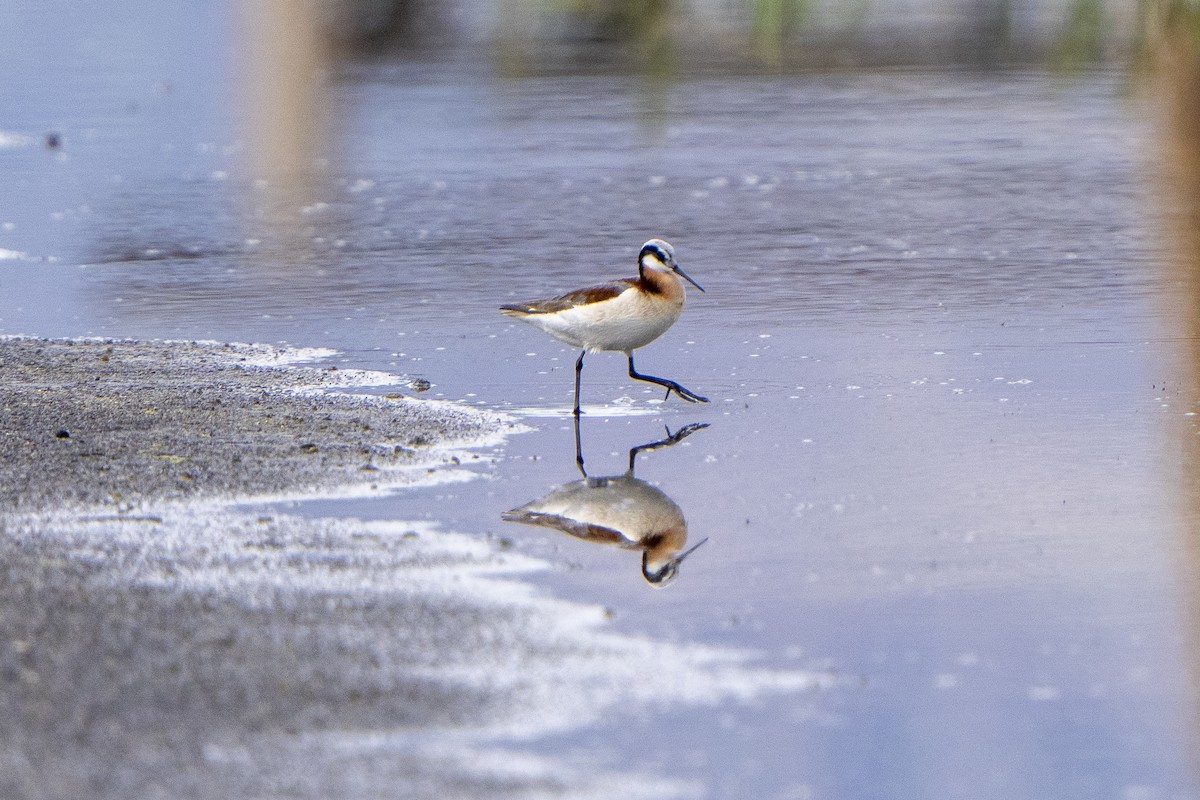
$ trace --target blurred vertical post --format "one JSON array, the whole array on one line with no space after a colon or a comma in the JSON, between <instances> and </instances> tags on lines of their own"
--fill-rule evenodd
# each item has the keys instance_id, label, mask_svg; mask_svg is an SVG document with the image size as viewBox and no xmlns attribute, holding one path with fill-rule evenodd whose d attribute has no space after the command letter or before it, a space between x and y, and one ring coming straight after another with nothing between
<instances>
[{"instance_id":1,"label":"blurred vertical post","mask_svg":"<svg viewBox=\"0 0 1200 800\"><path fill-rule=\"evenodd\" d=\"M787 37L799 27L807 14L806 0L752 0L751 49L760 62L768 66L777 67L782 65L784 47Z\"/></svg>"},{"instance_id":2,"label":"blurred vertical post","mask_svg":"<svg viewBox=\"0 0 1200 800\"><path fill-rule=\"evenodd\" d=\"M498 5L497 24L494 36L498 73L505 77L520 77L532 73L531 55L535 49L535 15L528 0L496 0Z\"/></svg>"},{"instance_id":3,"label":"blurred vertical post","mask_svg":"<svg viewBox=\"0 0 1200 800\"><path fill-rule=\"evenodd\" d=\"M246 135L248 176L268 195L263 209L273 216L277 213L288 214L313 201L319 195L326 162L330 122L328 84L333 52L322 18L320 0L241 0L243 45L245 56L241 94Z\"/></svg>"},{"instance_id":4,"label":"blurred vertical post","mask_svg":"<svg viewBox=\"0 0 1200 800\"><path fill-rule=\"evenodd\" d=\"M1161 111L1159 121L1162 155L1159 179L1162 190L1165 252L1164 279L1171 291L1163 293L1170 298L1167 314L1178 344L1176 371L1180 404L1189 411L1200 411L1200 4L1178 0L1143 0L1139 10L1139 52ZM1191 690L1194 715L1193 733L1200 724L1200 641L1200 425L1197 417L1177 414L1173 423L1179 442L1183 565L1188 606L1186 619L1190 629L1183 635L1190 655Z\"/></svg>"}]
</instances>

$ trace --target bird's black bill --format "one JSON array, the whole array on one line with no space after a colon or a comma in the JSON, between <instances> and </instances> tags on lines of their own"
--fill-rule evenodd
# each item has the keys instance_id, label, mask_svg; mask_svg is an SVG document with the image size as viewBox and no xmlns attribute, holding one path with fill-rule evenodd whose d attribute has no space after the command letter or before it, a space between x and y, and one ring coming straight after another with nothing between
<instances>
[{"instance_id":1,"label":"bird's black bill","mask_svg":"<svg viewBox=\"0 0 1200 800\"><path fill-rule=\"evenodd\" d=\"M673 268L675 272L694 286L701 292L706 292L697 282L692 279L685 273L682 270L677 264Z\"/></svg>"}]
</instances>

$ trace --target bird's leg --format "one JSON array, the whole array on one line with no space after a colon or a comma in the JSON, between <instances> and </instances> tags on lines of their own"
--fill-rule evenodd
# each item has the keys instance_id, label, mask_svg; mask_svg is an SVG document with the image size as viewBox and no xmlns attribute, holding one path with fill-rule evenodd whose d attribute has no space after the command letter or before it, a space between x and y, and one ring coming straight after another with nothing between
<instances>
[{"instance_id":1,"label":"bird's leg","mask_svg":"<svg viewBox=\"0 0 1200 800\"><path fill-rule=\"evenodd\" d=\"M573 413L577 421L581 413L580 402L581 379L584 357L586 354L586 350L582 350L575 366L575 377L574 406ZM578 439L578 425L576 431Z\"/></svg>"},{"instance_id":2,"label":"bird's leg","mask_svg":"<svg viewBox=\"0 0 1200 800\"><path fill-rule=\"evenodd\" d=\"M582 452L581 437L581 428L579 415L574 415L574 422L575 448L576 462L577 466L583 477L586 479L588 478L584 464L584 460Z\"/></svg>"},{"instance_id":3,"label":"bird's leg","mask_svg":"<svg viewBox=\"0 0 1200 800\"><path fill-rule=\"evenodd\" d=\"M629 366L629 376L633 379L657 384L667 389L667 397L673 392L682 399L689 402L709 402L707 398L696 394L676 382L666 379L638 373L634 365L633 354L629 352L628 356Z\"/></svg>"},{"instance_id":4,"label":"bird's leg","mask_svg":"<svg viewBox=\"0 0 1200 800\"><path fill-rule=\"evenodd\" d=\"M709 427L709 423L690 423L672 434L668 428L665 429L667 436L663 439L634 447L629 450L629 459L628 474L632 475L636 458L639 453L673 445L681 441L697 431Z\"/></svg>"}]
</instances>

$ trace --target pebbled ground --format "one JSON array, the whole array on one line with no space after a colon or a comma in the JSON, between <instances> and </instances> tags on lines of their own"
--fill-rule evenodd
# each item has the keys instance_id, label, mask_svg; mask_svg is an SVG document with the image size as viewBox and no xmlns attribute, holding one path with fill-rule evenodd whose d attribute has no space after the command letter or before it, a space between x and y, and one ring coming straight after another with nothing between
<instances>
[{"instance_id":1,"label":"pebbled ground","mask_svg":"<svg viewBox=\"0 0 1200 800\"><path fill-rule=\"evenodd\" d=\"M411 399L397 390L385 395L350 394L344 388L405 382L396 376L319 366L296 366L292 362L321 351L290 351L262 345L168 342L0 338L0 511L29 511L73 505L133 506L151 499L302 493L363 484L404 484L425 470L454 465L459 457L451 448L493 440L514 426L496 415L439 402Z\"/></svg>"}]
</instances>

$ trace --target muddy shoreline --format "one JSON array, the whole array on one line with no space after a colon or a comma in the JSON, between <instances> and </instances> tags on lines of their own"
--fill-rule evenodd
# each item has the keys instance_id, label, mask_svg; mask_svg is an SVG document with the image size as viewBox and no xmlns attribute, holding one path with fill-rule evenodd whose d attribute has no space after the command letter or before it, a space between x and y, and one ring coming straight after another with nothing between
<instances>
[{"instance_id":1,"label":"muddy shoreline","mask_svg":"<svg viewBox=\"0 0 1200 800\"><path fill-rule=\"evenodd\" d=\"M416 400L408 380L383 373L339 369L319 361L324 352L288 350L262 345L171 342L5 338L0 339L0 511L35 511L83 504L130 510L153 500L254 497L270 494L328 492L338 487L403 485L420 479L426 471L456 466L461 457L454 449L494 441L515 426L498 415L439 402ZM365 386L388 388L381 394L354 393Z\"/></svg>"},{"instance_id":2,"label":"muddy shoreline","mask_svg":"<svg viewBox=\"0 0 1200 800\"><path fill-rule=\"evenodd\" d=\"M0 718L0 797L27 800L151 797L423 798L698 797L703 788L677 774L651 774L540 749L538 738L591 725L632 709L715 704L832 686L834 679L818 672L764 668L746 651L632 636L611 631L604 608L549 597L521 578L552 566L482 537L446 531L431 523L305 517L238 503L268 497L374 492L462 477L472 448L497 443L518 424L491 413L401 395L355 395L352 389L404 379L294 363L317 354L255 346L157 342L56 341L0 338L0 414Z\"/></svg>"}]
</instances>

